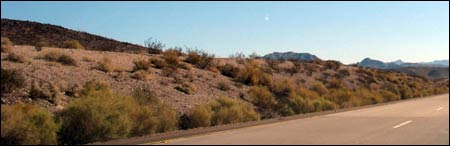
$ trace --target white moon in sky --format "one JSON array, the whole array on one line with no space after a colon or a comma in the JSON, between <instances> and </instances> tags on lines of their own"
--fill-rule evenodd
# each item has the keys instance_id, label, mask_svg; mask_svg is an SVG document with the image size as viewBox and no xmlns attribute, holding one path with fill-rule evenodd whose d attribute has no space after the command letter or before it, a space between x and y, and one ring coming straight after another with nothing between
<instances>
[{"instance_id":1,"label":"white moon in sky","mask_svg":"<svg viewBox=\"0 0 450 146\"><path fill-rule=\"evenodd\" d=\"M270 19L270 17L269 16L265 16L265 21L269 21Z\"/></svg>"}]
</instances>

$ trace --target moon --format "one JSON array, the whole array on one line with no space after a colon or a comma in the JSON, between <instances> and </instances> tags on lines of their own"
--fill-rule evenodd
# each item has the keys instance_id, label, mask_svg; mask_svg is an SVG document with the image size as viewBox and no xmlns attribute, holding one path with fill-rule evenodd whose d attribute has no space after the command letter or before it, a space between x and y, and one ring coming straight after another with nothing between
<instances>
[{"instance_id":1,"label":"moon","mask_svg":"<svg viewBox=\"0 0 450 146\"><path fill-rule=\"evenodd\" d=\"M269 21L270 19L270 18L267 14L264 19L266 20L264 21Z\"/></svg>"}]
</instances>

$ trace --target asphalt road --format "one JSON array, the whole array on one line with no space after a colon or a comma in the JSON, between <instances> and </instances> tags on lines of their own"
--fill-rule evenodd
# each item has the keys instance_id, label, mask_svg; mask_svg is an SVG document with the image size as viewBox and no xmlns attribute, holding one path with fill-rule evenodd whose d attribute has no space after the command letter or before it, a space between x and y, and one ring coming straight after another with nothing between
<instances>
[{"instance_id":1,"label":"asphalt road","mask_svg":"<svg viewBox=\"0 0 450 146\"><path fill-rule=\"evenodd\" d=\"M288 121L239 129L181 138L164 141L150 144L193 144L197 145L210 144L313 144L442 144L449 145L449 94L436 96L424 98L368 108L338 113Z\"/></svg>"}]
</instances>

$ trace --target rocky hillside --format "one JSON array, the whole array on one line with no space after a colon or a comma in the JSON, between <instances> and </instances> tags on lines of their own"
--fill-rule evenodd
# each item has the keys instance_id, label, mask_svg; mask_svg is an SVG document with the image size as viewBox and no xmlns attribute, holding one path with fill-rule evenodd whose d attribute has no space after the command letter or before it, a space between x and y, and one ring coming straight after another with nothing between
<instances>
[{"instance_id":1,"label":"rocky hillside","mask_svg":"<svg viewBox=\"0 0 450 146\"><path fill-rule=\"evenodd\" d=\"M154 92L157 97L180 112L187 112L195 105L220 97L229 97L244 100L248 99L248 90L253 83L253 77L247 75L250 79L236 77L240 72L251 67L257 68L270 76L266 79L268 86L287 81L304 88L310 89L317 84L322 84L326 87L331 88L337 87L352 90L365 88L376 90L397 86L408 85L412 88L417 86L422 88L433 86L433 82L418 77L410 76L405 74L348 66L332 61L304 61L300 62L284 61L268 61L260 59L248 60L224 59L213 59L206 68L198 67L186 60L186 55L179 56L183 68L179 68L174 72L158 67L158 62L154 62L141 77L135 72L136 61L156 59L164 60L164 56L160 54L156 55L148 54L135 54L71 49L49 48L45 47L40 52L31 46L17 46L12 47L11 52L1 54L1 63L2 69L11 70L16 70L25 77L25 88L9 93L2 94L2 104L11 104L19 102L37 102L55 110L63 107L73 99L72 90L83 85L89 81L95 80L107 82L117 92L128 95L138 88L147 88ZM29 98L30 90L33 82L37 82L41 86L57 86L62 95L62 103L57 105L45 100ZM76 65L66 65L41 58L47 54L55 53L55 51L72 57ZM99 67L105 59L109 60L112 67L111 71L105 71ZM259 73L258 77L265 76ZM253 64L249 67L249 61Z\"/></svg>"},{"instance_id":2,"label":"rocky hillside","mask_svg":"<svg viewBox=\"0 0 450 146\"><path fill-rule=\"evenodd\" d=\"M158 53L158 50L149 49L139 45L123 42L84 32L77 31L68 29L63 27L50 24L44 24L35 22L6 19L1 19L1 36L9 38L13 42L18 45L30 45L34 46L39 45L57 47L61 48L65 47L64 42L72 40L77 40L88 50L112 51L115 52L143 52Z\"/></svg>"}]
</instances>

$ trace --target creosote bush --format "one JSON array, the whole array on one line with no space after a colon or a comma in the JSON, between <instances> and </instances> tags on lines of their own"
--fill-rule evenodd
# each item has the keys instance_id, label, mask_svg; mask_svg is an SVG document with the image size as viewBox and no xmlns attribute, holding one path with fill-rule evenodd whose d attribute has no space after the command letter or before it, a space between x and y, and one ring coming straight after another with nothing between
<instances>
[{"instance_id":1,"label":"creosote bush","mask_svg":"<svg viewBox=\"0 0 450 146\"><path fill-rule=\"evenodd\" d=\"M57 134L58 126L55 122L53 118L52 114L45 109L31 104L24 104L21 103L13 105L1 105L1 144L4 145L53 145L57 144Z\"/></svg>"},{"instance_id":2,"label":"creosote bush","mask_svg":"<svg viewBox=\"0 0 450 146\"><path fill-rule=\"evenodd\" d=\"M83 89L79 91L80 98L75 99L65 108L58 114L58 118L61 122L61 128L59 132L58 131L60 144L84 144L97 141L103 141L118 138L123 138L133 136L140 136L148 134L173 130L177 128L178 121L175 111L162 103L156 98L154 94L145 88L139 88L134 92L133 97L121 95L112 91L106 83L90 81L86 83Z\"/></svg>"},{"instance_id":3,"label":"creosote bush","mask_svg":"<svg viewBox=\"0 0 450 146\"><path fill-rule=\"evenodd\" d=\"M222 97L203 105L198 105L192 109L192 113L190 116L191 121L190 124L190 128L202 127L229 124L259 120L260 118L259 114L253 109L252 105L238 100L224 97Z\"/></svg>"}]
</instances>

